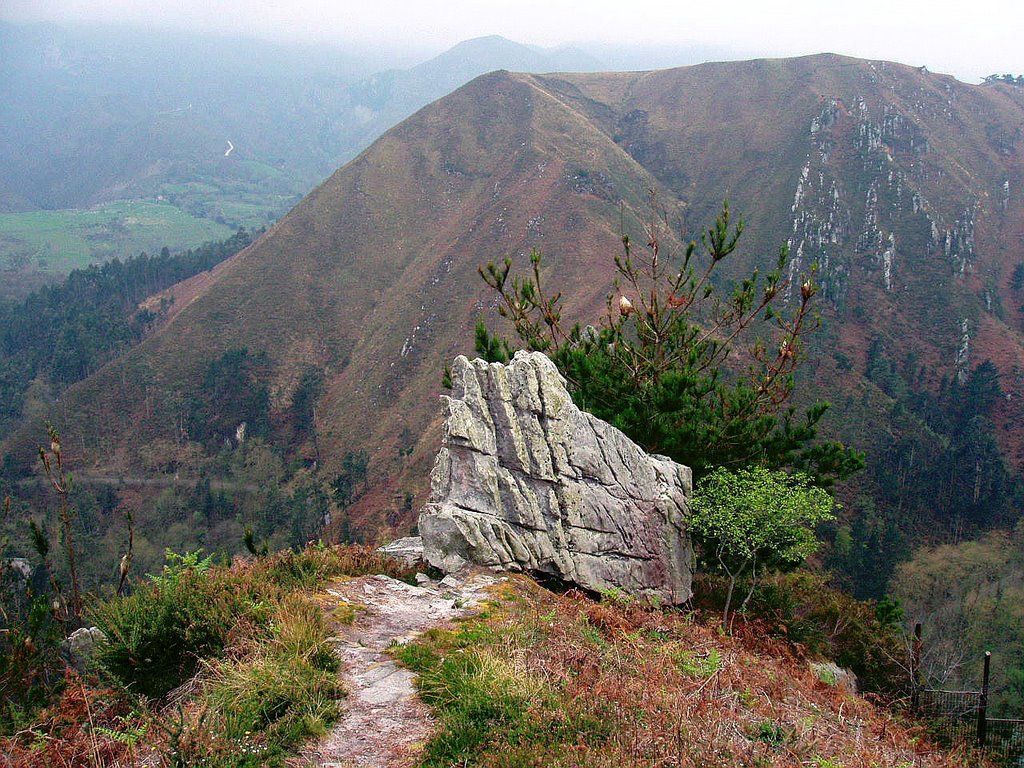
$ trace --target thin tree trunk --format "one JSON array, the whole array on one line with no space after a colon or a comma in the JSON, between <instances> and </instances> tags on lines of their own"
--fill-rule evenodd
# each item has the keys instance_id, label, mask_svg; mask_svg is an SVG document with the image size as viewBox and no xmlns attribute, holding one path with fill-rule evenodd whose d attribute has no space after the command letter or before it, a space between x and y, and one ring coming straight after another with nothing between
<instances>
[{"instance_id":1,"label":"thin tree trunk","mask_svg":"<svg viewBox=\"0 0 1024 768\"><path fill-rule=\"evenodd\" d=\"M718 557L720 565L729 578L729 586L725 606L723 610L723 630L730 633L730 611L736 583L745 570L747 563L742 563L736 572L732 572L726 564L720 553Z\"/></svg>"},{"instance_id":2,"label":"thin tree trunk","mask_svg":"<svg viewBox=\"0 0 1024 768\"><path fill-rule=\"evenodd\" d=\"M82 604L79 580L77 570L75 548L73 538L71 514L67 504L66 491L61 493L59 515L61 520L72 588L72 609L76 624L81 621Z\"/></svg>"},{"instance_id":3,"label":"thin tree trunk","mask_svg":"<svg viewBox=\"0 0 1024 768\"><path fill-rule=\"evenodd\" d=\"M729 632L729 616L732 598L736 580L736 576L730 573L729 576L729 585L725 605L723 610L722 627L725 632Z\"/></svg>"},{"instance_id":4,"label":"thin tree trunk","mask_svg":"<svg viewBox=\"0 0 1024 768\"><path fill-rule=\"evenodd\" d=\"M742 613L745 611L754 591L756 584L756 560L752 562L751 580L750 588L739 609Z\"/></svg>"}]
</instances>

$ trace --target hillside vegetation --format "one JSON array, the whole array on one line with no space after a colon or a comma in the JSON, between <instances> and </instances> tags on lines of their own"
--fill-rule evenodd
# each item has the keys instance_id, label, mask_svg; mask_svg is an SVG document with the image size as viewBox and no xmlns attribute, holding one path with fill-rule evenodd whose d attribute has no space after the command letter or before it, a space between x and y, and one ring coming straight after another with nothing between
<instances>
[{"instance_id":1,"label":"hillside vegetation","mask_svg":"<svg viewBox=\"0 0 1024 768\"><path fill-rule=\"evenodd\" d=\"M145 759L169 766L237 766L282 765L284 756L335 721L344 691L337 680L338 660L328 644L332 621L351 621L353 615L325 616L315 595L331 579L368 573L409 574L393 562L365 548L342 549L318 546L301 553L287 551L253 561L217 565L197 552L182 556L168 553L168 562L160 572L135 581L127 597L90 599L85 617L105 634L91 658L70 666L58 647L64 632L77 622L48 616L48 589L23 585L6 567L0 575L6 607L0 650L0 750L5 766L69 765L117 766ZM45 580L47 562L37 566Z\"/></svg>"},{"instance_id":2,"label":"hillside vegetation","mask_svg":"<svg viewBox=\"0 0 1024 768\"><path fill-rule=\"evenodd\" d=\"M1024 659L1020 652L1024 639L1024 524L1019 524L1012 533L1002 531L992 532L975 541L924 549L897 569L893 582L893 594L903 603L908 620L922 623L924 638L923 673L932 687L972 690L980 687L983 662L980 649L992 651L992 686L991 707L997 717L1016 718L1024 709Z\"/></svg>"},{"instance_id":3,"label":"hillside vegetation","mask_svg":"<svg viewBox=\"0 0 1024 768\"><path fill-rule=\"evenodd\" d=\"M394 647L391 653L418 674L419 691L436 716L434 733L414 763L423 766L750 766L814 765L820 768L986 765L979 757L939 750L906 721L858 696L843 681L807 666L816 653L832 654L857 633L875 652L887 648L887 631L845 597L837 607L856 620L840 633L827 614L784 621L806 641L819 634L813 647L782 640L778 624L741 622L734 637L722 636L715 618L645 605L614 592L597 601L575 592L557 595L518 575L499 584L479 613ZM329 636L340 624L375 621L358 604L341 602L333 614L323 614L324 590L335 580L376 573L408 578L412 573L367 548L316 546L299 553L286 552L218 565L196 553L169 556L163 571L131 583L128 596L90 600L86 616L106 633L85 670L66 670L56 651L60 626L28 624L31 644L20 634L3 636L0 672L4 695L0 718L0 748L11 766L82 764L108 766L145 763L166 766L281 766L308 739L322 734L347 706ZM45 591L18 594L17 579L3 572L6 604L31 611L31 600L50 600ZM826 590L819 585L807 595L821 607Z\"/></svg>"},{"instance_id":4,"label":"hillside vegetation","mask_svg":"<svg viewBox=\"0 0 1024 768\"><path fill-rule=\"evenodd\" d=\"M30 388L34 387L38 399L46 389L57 395L65 387L88 376L138 342L162 320L173 306L173 297L167 297L150 307L139 306L148 298L181 281L210 270L251 243L253 237L242 229L229 238L172 254L166 245L151 256L145 252L124 260L115 259L103 265L75 270L61 283L36 290L19 302L0 302L0 430L9 429L22 416Z\"/></svg>"},{"instance_id":5,"label":"hillside vegetation","mask_svg":"<svg viewBox=\"0 0 1024 768\"><path fill-rule=\"evenodd\" d=\"M154 464L136 446L174 447L173 473L194 483L226 463L239 442L228 428L216 438L193 431L194 395L225 360L251 355L251 391L266 389L263 435L289 478L300 467L331 501L332 534L409 529L437 448L439 373L455 353L467 351L475 322L488 314L491 298L475 272L480 264L543 249L548 272L566 287L565 318L593 322L605 306L623 226L634 233L649 214L647 190L651 188L681 231L663 244L675 254L713 218L725 197L746 222L746 244L724 281L774 262L780 245L790 243L786 275L818 265L824 328L811 337L798 391L810 401L827 397L835 406L821 426L822 435L867 451L868 469L838 489L847 512L834 531L833 562L869 595L880 596L891 569L917 541L952 539L1013 522L1019 511L1021 387L1024 351L1013 245L1024 227L1019 127L1024 109L1021 89L1000 83L973 87L907 66L827 56L718 64L647 73L533 76L498 72L480 78L399 125L318 188L256 244L195 292L187 306L131 352L70 389L60 411L43 412L3 442L13 467L30 465L44 418L56 421L84 466L133 474Z\"/></svg>"}]
</instances>

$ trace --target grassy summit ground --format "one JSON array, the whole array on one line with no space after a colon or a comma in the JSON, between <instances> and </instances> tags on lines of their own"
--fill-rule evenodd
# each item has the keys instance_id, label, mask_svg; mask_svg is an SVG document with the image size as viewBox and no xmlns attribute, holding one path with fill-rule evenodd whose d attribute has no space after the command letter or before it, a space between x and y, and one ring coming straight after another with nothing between
<instances>
[{"instance_id":1,"label":"grassy summit ground","mask_svg":"<svg viewBox=\"0 0 1024 768\"><path fill-rule=\"evenodd\" d=\"M715 624L691 613L647 609L618 594L597 602L575 592L557 596L520 577L498 591L488 611L450 628L439 628L395 652L420 675L421 692L439 719L439 729L427 746L421 765L436 768L455 765L595 767L685 766L689 767L814 766L821 768L865 768L966 765L967 755L950 755L934 747L915 729L826 676L817 677L799 645L766 638L760 625L741 626L733 637L724 636Z\"/></svg>"}]
</instances>

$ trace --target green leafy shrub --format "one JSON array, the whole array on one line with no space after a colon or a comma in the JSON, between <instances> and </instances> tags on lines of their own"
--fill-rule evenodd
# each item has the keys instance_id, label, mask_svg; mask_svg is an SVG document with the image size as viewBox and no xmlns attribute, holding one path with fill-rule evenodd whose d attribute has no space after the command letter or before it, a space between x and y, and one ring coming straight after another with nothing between
<instances>
[{"instance_id":1,"label":"green leafy shrub","mask_svg":"<svg viewBox=\"0 0 1024 768\"><path fill-rule=\"evenodd\" d=\"M802 562L818 548L818 542L814 530L815 525L833 518L834 501L827 491L810 483L810 479L800 473L790 474L757 466L732 471L721 466L698 482L691 500L691 529L704 552L708 564L721 570L727 576L729 586L723 609L723 627L728 630L731 604L737 579L745 578L750 585L750 595L757 584L759 573L770 567L791 567Z\"/></svg>"},{"instance_id":2,"label":"green leafy shrub","mask_svg":"<svg viewBox=\"0 0 1024 768\"><path fill-rule=\"evenodd\" d=\"M100 666L120 683L150 697L161 697L194 675L201 659L219 654L238 616L246 612L245 595L225 572L211 572L209 559L199 561L197 553L180 557L168 552L169 563L160 575L143 584L131 595L95 605L90 613L91 619L106 635L107 641L99 646L96 658Z\"/></svg>"},{"instance_id":3,"label":"green leafy shrub","mask_svg":"<svg viewBox=\"0 0 1024 768\"><path fill-rule=\"evenodd\" d=\"M754 737L758 740L775 748L779 748L788 742L791 738L784 727L778 724L770 721L763 721L757 726Z\"/></svg>"}]
</instances>

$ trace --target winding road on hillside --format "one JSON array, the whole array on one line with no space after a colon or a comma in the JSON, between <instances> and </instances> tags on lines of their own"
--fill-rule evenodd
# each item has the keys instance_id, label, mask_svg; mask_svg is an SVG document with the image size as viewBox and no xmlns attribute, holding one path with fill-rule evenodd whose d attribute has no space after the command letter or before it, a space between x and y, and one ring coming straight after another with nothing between
<instances>
[{"instance_id":1,"label":"winding road on hillside","mask_svg":"<svg viewBox=\"0 0 1024 768\"><path fill-rule=\"evenodd\" d=\"M389 647L409 642L428 629L440 626L466 613L487 597L487 589L508 579L479 570L413 586L380 574L332 583L323 597L325 611L330 615L339 608L356 606L358 616L352 625L338 624L333 644L342 663L341 680L348 694L342 705L341 718L322 740L305 748L290 764L291 768L408 768L416 764L434 725L429 710L416 693L414 673L398 665L388 652Z\"/></svg>"},{"instance_id":2,"label":"winding road on hillside","mask_svg":"<svg viewBox=\"0 0 1024 768\"><path fill-rule=\"evenodd\" d=\"M180 477L173 475L130 476L97 474L74 472L70 474L76 483L86 486L92 485L122 487L180 487L193 488L204 479L196 477ZM210 490L249 493L255 493L261 491L261 486L254 484L240 483L228 480L210 479ZM42 477L25 478L17 482L20 487L49 486L49 481Z\"/></svg>"}]
</instances>

